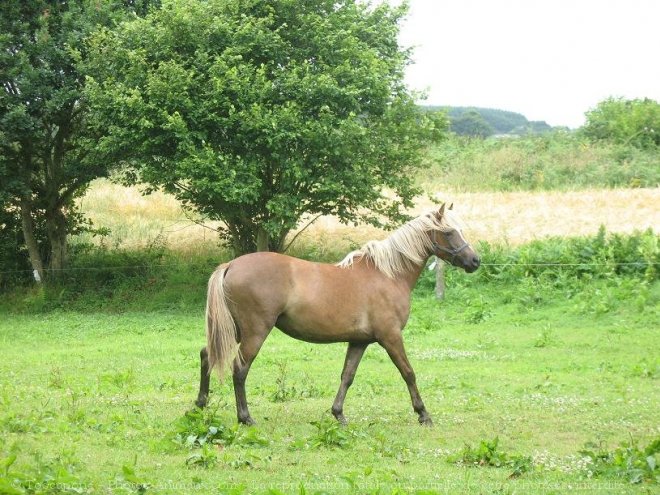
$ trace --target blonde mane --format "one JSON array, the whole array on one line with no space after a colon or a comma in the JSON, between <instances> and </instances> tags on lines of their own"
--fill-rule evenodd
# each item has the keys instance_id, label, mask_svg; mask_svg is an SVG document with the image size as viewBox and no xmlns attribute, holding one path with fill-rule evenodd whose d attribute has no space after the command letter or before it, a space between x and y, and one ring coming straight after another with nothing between
<instances>
[{"instance_id":1,"label":"blonde mane","mask_svg":"<svg viewBox=\"0 0 660 495\"><path fill-rule=\"evenodd\" d=\"M348 254L337 266L344 268L348 268L352 266L356 258L365 257L374 263L376 268L390 278L394 278L399 274L411 270L414 266L424 263L432 250L432 242L428 232L435 230L446 232L455 229L461 231L461 222L451 210L445 210L442 218L438 219L436 211L430 212L408 222L393 232L390 236L383 240L371 240L359 249Z\"/></svg>"}]
</instances>

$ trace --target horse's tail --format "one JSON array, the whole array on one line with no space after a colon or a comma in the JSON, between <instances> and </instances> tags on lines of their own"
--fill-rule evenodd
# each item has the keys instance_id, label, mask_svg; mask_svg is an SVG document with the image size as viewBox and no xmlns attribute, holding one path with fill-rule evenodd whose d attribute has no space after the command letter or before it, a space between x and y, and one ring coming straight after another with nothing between
<instances>
[{"instance_id":1,"label":"horse's tail","mask_svg":"<svg viewBox=\"0 0 660 495\"><path fill-rule=\"evenodd\" d=\"M221 379L227 367L232 361L241 359L237 339L237 327L228 305L228 298L224 284L225 277L229 265L222 265L216 269L209 279L206 310L206 330L209 373L216 366Z\"/></svg>"}]
</instances>

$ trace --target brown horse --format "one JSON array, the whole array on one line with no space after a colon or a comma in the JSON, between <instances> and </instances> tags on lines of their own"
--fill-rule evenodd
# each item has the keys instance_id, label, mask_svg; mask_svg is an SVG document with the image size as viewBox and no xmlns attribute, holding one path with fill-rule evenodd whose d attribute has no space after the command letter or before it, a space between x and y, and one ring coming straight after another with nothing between
<instances>
[{"instance_id":1,"label":"brown horse","mask_svg":"<svg viewBox=\"0 0 660 495\"><path fill-rule=\"evenodd\" d=\"M218 267L209 279L206 315L207 346L201 350L201 378L197 406L204 407L208 399L210 371L215 367L221 372L232 364L238 421L245 424L253 424L246 400L245 383L251 364L274 326L295 339L317 343L347 342L348 346L339 389L332 407L332 413L339 422L346 423L342 405L367 345L377 342L385 349L401 374L409 390L414 411L419 415L419 423L433 424L417 389L415 375L404 350L402 332L409 316L411 292L429 257L434 255L471 273L481 265L479 258L463 236L455 215L443 206L438 210L421 216L402 226L383 241L371 241L336 265L310 262L279 254L262 252L244 255Z\"/></svg>"}]
</instances>

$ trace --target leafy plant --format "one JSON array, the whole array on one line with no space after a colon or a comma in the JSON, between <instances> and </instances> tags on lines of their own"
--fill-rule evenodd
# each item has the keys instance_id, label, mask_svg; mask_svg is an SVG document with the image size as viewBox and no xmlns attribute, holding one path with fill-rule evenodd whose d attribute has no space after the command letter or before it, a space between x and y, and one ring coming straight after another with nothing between
<instances>
[{"instance_id":1,"label":"leafy plant","mask_svg":"<svg viewBox=\"0 0 660 495\"><path fill-rule=\"evenodd\" d=\"M541 332L538 336L534 342L534 347L539 348L543 348L548 346L556 342L556 338L552 329L548 326L544 326Z\"/></svg>"},{"instance_id":2,"label":"leafy plant","mask_svg":"<svg viewBox=\"0 0 660 495\"><path fill-rule=\"evenodd\" d=\"M623 478L634 484L645 482L660 483L660 437L653 440L644 448L640 448L635 440L631 437L630 441L622 444L613 451L606 450L602 443L589 443L579 452L591 461L587 468L587 475L595 477L601 477Z\"/></svg>"},{"instance_id":3,"label":"leafy plant","mask_svg":"<svg viewBox=\"0 0 660 495\"><path fill-rule=\"evenodd\" d=\"M217 451L216 453L217 447L209 444L203 444L201 449L189 455L186 459L186 465L207 468L215 466L218 462Z\"/></svg>"},{"instance_id":4,"label":"leafy plant","mask_svg":"<svg viewBox=\"0 0 660 495\"><path fill-rule=\"evenodd\" d=\"M315 448L325 447L328 448L345 448L350 443L350 436L347 428L342 426L339 422L328 418L325 418L311 423L316 429L315 435L311 438L311 446Z\"/></svg>"},{"instance_id":5,"label":"leafy plant","mask_svg":"<svg viewBox=\"0 0 660 495\"><path fill-rule=\"evenodd\" d=\"M121 478L127 483L130 491L135 493L142 494L146 493L150 485L142 478L136 474L136 470L137 456L136 456L132 465L122 465L122 474Z\"/></svg>"},{"instance_id":6,"label":"leafy plant","mask_svg":"<svg viewBox=\"0 0 660 495\"><path fill-rule=\"evenodd\" d=\"M268 439L262 436L256 428L233 424L229 426L223 424L213 410L196 408L185 413L185 415L176 422L176 429L173 439L176 444L192 448L203 448L208 445L242 445L263 446L269 443Z\"/></svg>"},{"instance_id":7,"label":"leafy plant","mask_svg":"<svg viewBox=\"0 0 660 495\"><path fill-rule=\"evenodd\" d=\"M507 467L513 469L509 477L517 477L529 471L533 468L533 462L531 457L518 455L510 455L498 449L499 437L489 440L482 440L476 448L466 444L462 452L448 457L449 462L462 464L466 466L479 467L497 467L495 468Z\"/></svg>"},{"instance_id":8,"label":"leafy plant","mask_svg":"<svg viewBox=\"0 0 660 495\"><path fill-rule=\"evenodd\" d=\"M489 310L488 304L481 295L479 298L470 302L468 307L465 312L465 322L473 324L478 324L483 322L490 318L494 314Z\"/></svg>"},{"instance_id":9,"label":"leafy plant","mask_svg":"<svg viewBox=\"0 0 660 495\"><path fill-rule=\"evenodd\" d=\"M287 364L286 361L281 361L277 363L278 370L278 374L276 378L276 389L270 398L274 402L285 402L294 398L299 394L294 386L288 384Z\"/></svg>"}]
</instances>

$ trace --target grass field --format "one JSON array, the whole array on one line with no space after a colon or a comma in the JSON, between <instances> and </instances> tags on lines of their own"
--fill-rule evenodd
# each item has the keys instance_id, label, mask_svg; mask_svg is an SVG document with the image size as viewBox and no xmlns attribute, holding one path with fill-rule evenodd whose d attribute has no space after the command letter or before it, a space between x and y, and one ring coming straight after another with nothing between
<instances>
[{"instance_id":1,"label":"grass field","mask_svg":"<svg viewBox=\"0 0 660 495\"><path fill-rule=\"evenodd\" d=\"M660 344L655 303L635 305L635 282L623 281L629 297L619 300L622 289L610 281L598 281L590 291L596 300L611 298L611 306L603 312L579 295L539 289L531 301L521 292L456 287L442 304L418 288L406 337L408 353L417 372L419 388L436 425L431 429L418 426L403 382L382 348L370 346L345 403L349 428L339 428L329 413L343 363L344 345L314 345L294 341L275 330L266 342L248 378L248 395L257 427L236 427L232 387L214 382L210 406L205 414L190 414L198 380L197 353L203 342L202 311L107 313L52 312L38 315L6 315L0 321L2 356L0 363L0 493L22 493L554 493L652 493L655 488L647 481L634 485L634 467L603 471L594 458L632 441L636 446L625 459L637 460L645 446L660 436L657 408L660 398Z\"/></svg>"},{"instance_id":2,"label":"grass field","mask_svg":"<svg viewBox=\"0 0 660 495\"><path fill-rule=\"evenodd\" d=\"M426 271L414 293L412 314L404 335L421 393L436 425L432 430L418 425L403 381L383 350L374 344L367 351L344 406L350 425L342 429L329 414L346 351L343 345L313 345L295 341L273 330L248 377L247 392L256 427L237 427L231 384L213 381L210 405L203 413L193 407L198 381L198 352L204 341L203 315L205 283L213 267L231 255L217 245L217 234L196 224L172 197L158 193L144 198L137 190L98 180L80 201L81 210L109 235L73 238L71 266L46 288L23 287L3 293L0 303L0 494L158 493L169 494L503 494L657 494L660 468L660 337L659 236L660 220L657 155L606 145L590 147L568 136L541 140L534 138L509 143L449 141L434 151L419 184L437 198L453 202L468 226L467 237L479 246L485 266L470 276L447 270L447 299L441 303L432 298L433 275ZM288 254L333 262L366 240L388 235L371 227L342 227L334 218L322 218L300 236ZM431 207L431 201L419 199L415 213Z\"/></svg>"}]
</instances>

